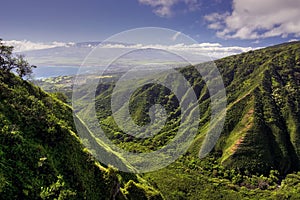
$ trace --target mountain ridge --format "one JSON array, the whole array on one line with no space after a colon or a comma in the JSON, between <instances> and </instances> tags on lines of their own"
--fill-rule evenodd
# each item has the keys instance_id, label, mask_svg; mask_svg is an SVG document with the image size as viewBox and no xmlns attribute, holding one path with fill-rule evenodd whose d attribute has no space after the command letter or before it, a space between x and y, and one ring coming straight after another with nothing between
<instances>
[{"instance_id":1,"label":"mountain ridge","mask_svg":"<svg viewBox=\"0 0 300 200\"><path fill-rule=\"evenodd\" d=\"M300 82L300 42L292 42L231 56L214 61L222 76L226 89L228 106L226 118L222 133L211 153L202 159L198 158L199 149L203 143L209 124L210 114L210 95L204 81L198 71L191 66L185 68L177 69L189 82L198 98L200 110L202 114L199 120L200 127L199 132L187 153L179 158L169 166L158 171L144 174L143 177L151 183L168 199L180 198L185 199L218 199L226 197L230 199L244 198L278 199L299 198L300 187L299 182L300 178L299 167L299 142ZM170 117L162 131L157 135L149 139L136 139L127 135L116 125L111 114L110 101L111 95L119 74L113 74L112 78L101 82L97 89L95 103L100 124L106 134L115 144L128 151L135 152L143 152L154 151L166 144L175 136L178 125L178 120L181 114L176 98L172 92L159 85L149 84L138 89L131 97L130 106L132 116L136 123L143 125L149 122L149 108L154 104L158 103L164 105ZM64 80L70 80L66 77L57 83L62 85ZM195 66L200 67L206 63ZM121 104L119 109L123 109Z\"/></svg>"},{"instance_id":2,"label":"mountain ridge","mask_svg":"<svg viewBox=\"0 0 300 200\"><path fill-rule=\"evenodd\" d=\"M162 199L160 193L154 189L142 179L135 175L125 174L118 172L114 167L100 165L84 146L76 134L71 107L62 101L61 96L44 92L43 90L29 82L25 81L11 73L0 70L0 164L0 199L86 199L109 199L113 198L120 199L129 199L134 198L137 194L146 199Z\"/></svg>"}]
</instances>

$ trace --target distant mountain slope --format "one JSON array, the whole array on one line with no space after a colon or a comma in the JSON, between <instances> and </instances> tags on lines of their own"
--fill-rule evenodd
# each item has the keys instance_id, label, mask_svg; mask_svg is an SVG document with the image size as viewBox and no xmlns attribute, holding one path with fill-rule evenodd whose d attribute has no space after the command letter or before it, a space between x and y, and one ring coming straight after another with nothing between
<instances>
[{"instance_id":1,"label":"distant mountain slope","mask_svg":"<svg viewBox=\"0 0 300 200\"><path fill-rule=\"evenodd\" d=\"M157 187L167 199L290 199L299 199L300 188L299 155L299 122L300 46L300 42L292 42L232 56L215 61L222 76L226 89L228 102L226 120L221 136L212 152L206 158L198 159L198 153L204 139L210 115L210 95L205 83L198 72L191 67L179 69L192 86L199 100L201 113L200 124L200 130L188 152L166 168L150 173L144 174L143 177ZM129 136L117 127L112 117L110 100L112 91L119 74L114 74L111 78L103 79L96 92L96 106L101 126L109 138L117 145L132 152L154 151L166 144L176 135L179 122L180 113L177 99L171 91L159 85L147 84L137 90L130 99L130 113L137 124L147 124L150 120L148 113L149 107L156 103L162 104L166 109L169 116L165 126L161 132L153 137L144 139L139 139ZM65 92L70 95L70 83L71 77L50 78L40 84L53 91L58 85L58 90ZM82 94L84 95L87 88L83 88ZM181 83L176 83L179 89ZM124 108L121 103L120 109Z\"/></svg>"},{"instance_id":2,"label":"distant mountain slope","mask_svg":"<svg viewBox=\"0 0 300 200\"><path fill-rule=\"evenodd\" d=\"M215 61L223 78L226 89L228 105L225 125L222 133L214 150L219 156L218 161L224 165L234 167L242 172L247 171L255 173L267 173L272 169L278 169L282 175L299 169L300 147L299 115L300 99L300 42L294 42L232 56ZM131 99L131 113L134 120L138 123L143 124L148 123L150 119L148 115L149 108L156 103L164 105L170 115L165 127L158 135L150 139L140 140L127 137L115 124L111 116L110 101L114 83L108 81L101 84L97 91L97 107L100 120L103 127L111 138L116 143L129 150L140 151L154 150L165 144L175 136L180 114L178 103L172 92L159 85L149 84L138 90ZM198 71L190 67L179 69L193 87L199 99L202 116L200 120L200 132L190 150L195 156L199 150L210 118L209 104L210 106L209 92ZM196 67L203 67L202 64ZM178 90L181 83L178 83Z\"/></svg>"},{"instance_id":3,"label":"distant mountain slope","mask_svg":"<svg viewBox=\"0 0 300 200\"><path fill-rule=\"evenodd\" d=\"M226 165L234 166L240 169L249 170L255 172L259 171L265 173L271 169L277 169L283 174L299 169L300 135L299 126L300 114L299 116L300 96L300 42L288 43L222 59L216 62L220 69L225 81L229 103L228 109L227 122L223 133L215 150L222 152L221 162Z\"/></svg>"},{"instance_id":4,"label":"distant mountain slope","mask_svg":"<svg viewBox=\"0 0 300 200\"><path fill-rule=\"evenodd\" d=\"M160 193L154 189L138 176L117 172L113 167L104 167L94 160L88 150L84 148L76 134L71 108L60 100L55 96L47 93L28 82L21 79L10 73L5 73L0 70L0 199L52 199L56 198L61 199L137 199L137 197L145 199L162 199Z\"/></svg>"}]
</instances>

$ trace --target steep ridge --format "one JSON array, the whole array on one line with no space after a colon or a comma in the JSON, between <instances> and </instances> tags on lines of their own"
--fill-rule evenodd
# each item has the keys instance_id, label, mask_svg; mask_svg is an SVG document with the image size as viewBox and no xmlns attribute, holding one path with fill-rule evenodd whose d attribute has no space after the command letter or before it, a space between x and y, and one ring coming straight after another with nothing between
<instances>
[{"instance_id":1,"label":"steep ridge","mask_svg":"<svg viewBox=\"0 0 300 200\"><path fill-rule=\"evenodd\" d=\"M226 88L227 98L227 111L226 120L220 138L211 153L201 160L197 157L206 135L211 114L210 107L210 95L206 85L198 71L191 67L187 67L178 69L185 77L193 88L198 99L201 113L199 121L200 128L194 141L187 153L179 158L168 167L152 173L143 174L143 177L153 184L168 199L286 199L290 198L299 199L300 188L299 155L299 118L300 42L292 42L232 56L214 61L222 76ZM178 129L180 116L186 112L181 113L179 103L174 93L161 85L147 84L137 90L131 97L129 104L131 116L136 123L142 125L149 123L149 108L154 104L161 104L165 107L168 117L165 125L158 135L144 139L138 139L128 135L119 128L112 117L111 108L111 94L119 75L113 73L113 78L101 81L96 92L96 102L97 114L102 128L110 139L116 144L125 149L132 152L147 152L156 150L167 144L175 137ZM176 82L174 84L180 91L180 83ZM121 103L118 110L125 109ZM204 63L195 67L204 67ZM140 81L138 84L143 85Z\"/></svg>"},{"instance_id":2,"label":"steep ridge","mask_svg":"<svg viewBox=\"0 0 300 200\"><path fill-rule=\"evenodd\" d=\"M299 170L299 139L299 134L298 123L299 117L298 113L299 103L299 74L300 64L299 60L300 56L300 43L292 43L264 49L237 56L234 65L240 65L236 70L244 70L237 74L250 73L249 75L236 78L227 86L229 105L231 100L233 104L240 104L245 109L238 111L242 114L237 122L233 125L231 129L224 131L223 138L226 144L230 144L230 138L234 135L239 135L239 137L231 143L240 143L241 136L243 142L235 147L235 152L234 150L226 161L225 154L231 154L222 147L223 157L224 164L255 172L259 171L265 173L271 169L277 169L284 174L295 170ZM232 95L249 91L250 98L245 102L230 99ZM231 66L228 62L231 58L226 58L217 62L217 65ZM229 107L229 117L232 114ZM249 117L249 110L252 114ZM258 77L252 77L253 74ZM245 128L238 128L242 126Z\"/></svg>"},{"instance_id":3,"label":"steep ridge","mask_svg":"<svg viewBox=\"0 0 300 200\"><path fill-rule=\"evenodd\" d=\"M299 169L299 101L299 97L300 42L294 42L231 56L214 62L222 75L227 95L227 110L226 121L220 138L213 151L220 155L218 159L223 165L235 168L242 172L247 171L258 173L267 173L272 169L277 169L283 174ZM123 148L137 152L155 150L168 143L175 136L181 114L178 101L174 94L165 87L153 84L148 84L139 89L131 98L130 106L133 119L142 125L148 123L150 119L148 115L149 108L153 105L159 103L165 107L169 116L165 126L159 134L150 139L137 139L129 137L118 128L111 116L110 103L111 94L114 86L114 82L107 82L99 85L97 92L97 107L101 125L112 140ZM191 84L199 100L201 113L199 134L190 150L195 156L198 152L203 141L210 117L210 94L199 72L191 67L186 67L179 70ZM178 90L180 90L180 83L174 83ZM195 67L203 67L204 63ZM120 104L120 110L122 110L122 104Z\"/></svg>"},{"instance_id":4,"label":"steep ridge","mask_svg":"<svg viewBox=\"0 0 300 200\"><path fill-rule=\"evenodd\" d=\"M55 95L47 93L29 82L25 81L11 73L4 72L0 70L0 199L114 199L136 199L137 195L144 199L162 199L160 193L154 189L140 177L132 174L121 173L112 167L103 166L94 159L86 148L84 148L76 133L72 112L72 109Z\"/></svg>"}]
</instances>

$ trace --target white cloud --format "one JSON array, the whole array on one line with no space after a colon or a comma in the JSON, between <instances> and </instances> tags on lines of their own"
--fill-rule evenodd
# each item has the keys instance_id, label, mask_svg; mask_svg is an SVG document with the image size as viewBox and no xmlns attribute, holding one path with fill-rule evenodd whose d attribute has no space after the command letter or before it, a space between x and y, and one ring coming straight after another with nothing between
<instances>
[{"instance_id":1,"label":"white cloud","mask_svg":"<svg viewBox=\"0 0 300 200\"><path fill-rule=\"evenodd\" d=\"M208 28L217 30L217 36L224 38L255 39L265 38L279 36L283 38L293 34L296 37L300 37L300 1L298 0L249 0L233 0L233 10L231 14L227 13L223 14L217 13L213 13L204 17L204 18L208 23Z\"/></svg>"},{"instance_id":2,"label":"white cloud","mask_svg":"<svg viewBox=\"0 0 300 200\"><path fill-rule=\"evenodd\" d=\"M215 13L213 13L209 15L204 16L204 19L209 22L208 28L211 29L217 30L221 29L225 27L225 22L224 24L223 19L229 16L229 13L227 12L223 14Z\"/></svg>"},{"instance_id":3,"label":"white cloud","mask_svg":"<svg viewBox=\"0 0 300 200\"><path fill-rule=\"evenodd\" d=\"M115 44L107 44L101 45L101 48L113 48L120 49L124 48L135 49L147 49L149 48L166 50L166 51L170 50L171 51L179 51L191 54L209 56L213 58L220 58L253 50L257 49L259 48L246 47L232 46L226 47L218 43L201 43L197 44L192 44L188 45L184 44L168 45L170 46L164 45L155 44L153 45L147 45L137 44L133 45Z\"/></svg>"},{"instance_id":4,"label":"white cloud","mask_svg":"<svg viewBox=\"0 0 300 200\"><path fill-rule=\"evenodd\" d=\"M12 40L5 43L13 46L20 45L15 49L19 52L23 52L30 62L36 65L49 65L49 60L52 66L53 64L60 65L63 63L63 65L79 65L82 63L82 59L89 53L89 50L84 47L86 46L78 45L71 43L62 43L58 42L44 43L37 43L29 41L20 41ZM197 61L203 56L208 56L212 58L220 58L249 51L255 49L250 47L230 46L224 46L219 43L212 43L186 44L181 43L172 45L168 45L154 44L150 45L140 44L131 44L109 43L103 43L97 48L104 48L108 55L113 55L117 52L122 51L125 49L148 49L150 48L155 49L159 49L175 53L177 52L188 56L192 56ZM42 49L49 49L49 51L45 51L41 54L35 51L33 52L26 52L26 50L40 50ZM48 48L52 48L55 47L66 47L54 51ZM69 46L75 46L72 49L72 56L68 52L70 51Z\"/></svg>"},{"instance_id":5,"label":"white cloud","mask_svg":"<svg viewBox=\"0 0 300 200\"><path fill-rule=\"evenodd\" d=\"M298 42L300 40L296 39L291 39L287 42Z\"/></svg>"},{"instance_id":6,"label":"white cloud","mask_svg":"<svg viewBox=\"0 0 300 200\"><path fill-rule=\"evenodd\" d=\"M199 9L200 3L199 5L199 0L138 0L139 2L139 3L153 7L153 12L157 15L161 17L170 17L174 15L173 7L177 4L179 3L183 3L187 6L187 10L190 11L194 11Z\"/></svg>"},{"instance_id":7,"label":"white cloud","mask_svg":"<svg viewBox=\"0 0 300 200\"><path fill-rule=\"evenodd\" d=\"M20 41L16 40L11 40L7 41L3 41L4 43L5 44L9 46L14 46L14 52L21 52L33 50L49 49L50 48L67 46L74 45L74 43L70 43L56 42L47 43L37 42L33 42L25 40Z\"/></svg>"},{"instance_id":8,"label":"white cloud","mask_svg":"<svg viewBox=\"0 0 300 200\"><path fill-rule=\"evenodd\" d=\"M204 16L204 19L208 21L209 22L213 22L222 20L223 18L228 16L230 14L227 12L223 14L217 13L212 13L209 15Z\"/></svg>"}]
</instances>

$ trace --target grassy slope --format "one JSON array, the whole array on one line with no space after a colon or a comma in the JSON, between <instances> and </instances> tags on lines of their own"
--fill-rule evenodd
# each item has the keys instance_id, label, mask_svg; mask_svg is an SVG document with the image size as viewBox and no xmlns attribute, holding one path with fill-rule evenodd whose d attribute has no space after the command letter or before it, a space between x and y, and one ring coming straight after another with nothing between
<instances>
[{"instance_id":1,"label":"grassy slope","mask_svg":"<svg viewBox=\"0 0 300 200\"><path fill-rule=\"evenodd\" d=\"M200 127L199 133L187 154L165 169L144 175L144 177L157 186L167 199L227 199L246 198L285 199L289 197L297 198L299 190L299 174L288 175L281 183L283 176L299 169L299 107L300 99L299 95L300 79L300 44L296 42L263 49L221 59L215 62L221 73L226 87L228 104L225 126L216 146L209 157L199 160L197 156L206 132L210 114L209 103L209 93L199 73L188 67L180 70L193 87L199 99L201 112ZM163 103L170 117L165 127L159 134L152 138L140 140L129 137L116 126L110 112L110 94L114 84L109 82L99 86L96 106L99 111L98 116L106 133L115 143L128 150L138 152L155 150L166 143L175 136L180 114L176 100L173 94L158 85L147 85L134 95L131 100L131 113L136 122L142 124L150 121L146 111L153 103Z\"/></svg>"},{"instance_id":2,"label":"grassy slope","mask_svg":"<svg viewBox=\"0 0 300 200\"><path fill-rule=\"evenodd\" d=\"M298 174L289 175L280 183L281 176L270 169L276 169L283 175L299 169L298 165L299 159L298 155L299 149L299 95L300 43L292 43L285 45L277 46L226 58L215 61L222 74L226 87L228 102L226 123L222 134L211 156L199 161L196 156L203 139L201 132L190 149L190 152L168 168L146 175L151 180L156 183L158 187L168 199L235 199L239 198L248 199L297 199L299 189ZM255 175L265 173L265 176Z\"/></svg>"},{"instance_id":3,"label":"grassy slope","mask_svg":"<svg viewBox=\"0 0 300 200\"><path fill-rule=\"evenodd\" d=\"M161 199L161 195L138 176L120 173L110 167L106 168L97 163L89 153L87 149L85 149L76 135L71 108L67 105L39 88L11 74L4 73L0 71L0 185L0 199L51 199L60 197L62 199L110 199L114 197L118 199L132 199L138 193L145 198L154 199Z\"/></svg>"},{"instance_id":4,"label":"grassy slope","mask_svg":"<svg viewBox=\"0 0 300 200\"><path fill-rule=\"evenodd\" d=\"M231 176L236 177L238 173L246 177L236 185L245 185L249 188L259 186L255 183L247 184L248 179L255 173L268 175L271 169L276 169L283 175L298 169L299 136L298 125L298 100L297 91L300 85L297 81L300 43L292 43L285 45L277 46L233 56L216 61L217 66L221 72L226 89L228 100L226 122L221 136L212 154L216 167L222 163L226 170L233 169L238 171ZM167 143L176 133L176 125L177 118L173 117L167 122L166 127L159 135L147 140L138 140L126 137L123 132L116 127L109 111L110 93L112 84L100 87L98 99L98 105L102 126L106 128L107 133L115 143L129 150L140 151L149 151ZM148 108L155 103L163 103L171 116L178 110L176 101L171 94L165 91L161 93L164 89L154 85L149 85L143 88L132 97L131 107L134 119L139 123L143 124L149 120L147 113ZM204 113L200 120L201 125L200 132L189 152L190 156L183 157L184 162L189 163L198 159L197 155L204 137L210 115L209 108L209 94L198 73L190 67L180 70L195 89L200 102L200 108ZM180 184L171 184L169 176L174 178L175 183L185 183L181 187L190 187L204 177L197 175L200 171L196 169L195 175L191 175L193 172L180 170L180 175L177 174L177 168L189 168L185 165L182 167L182 161L178 164L153 174L149 177L156 177L161 189L168 198L175 198ZM227 184L223 184L225 193L217 192L217 194L224 195L228 192L235 192L226 190ZM189 189L181 193L187 195ZM203 168L206 164L197 163ZM296 100L291 102L290 95ZM262 195L270 196L267 191ZM199 183L208 187L204 182ZM202 191L200 187L195 191ZM222 170L219 174L224 174ZM218 188L222 188L222 183Z\"/></svg>"}]
</instances>

